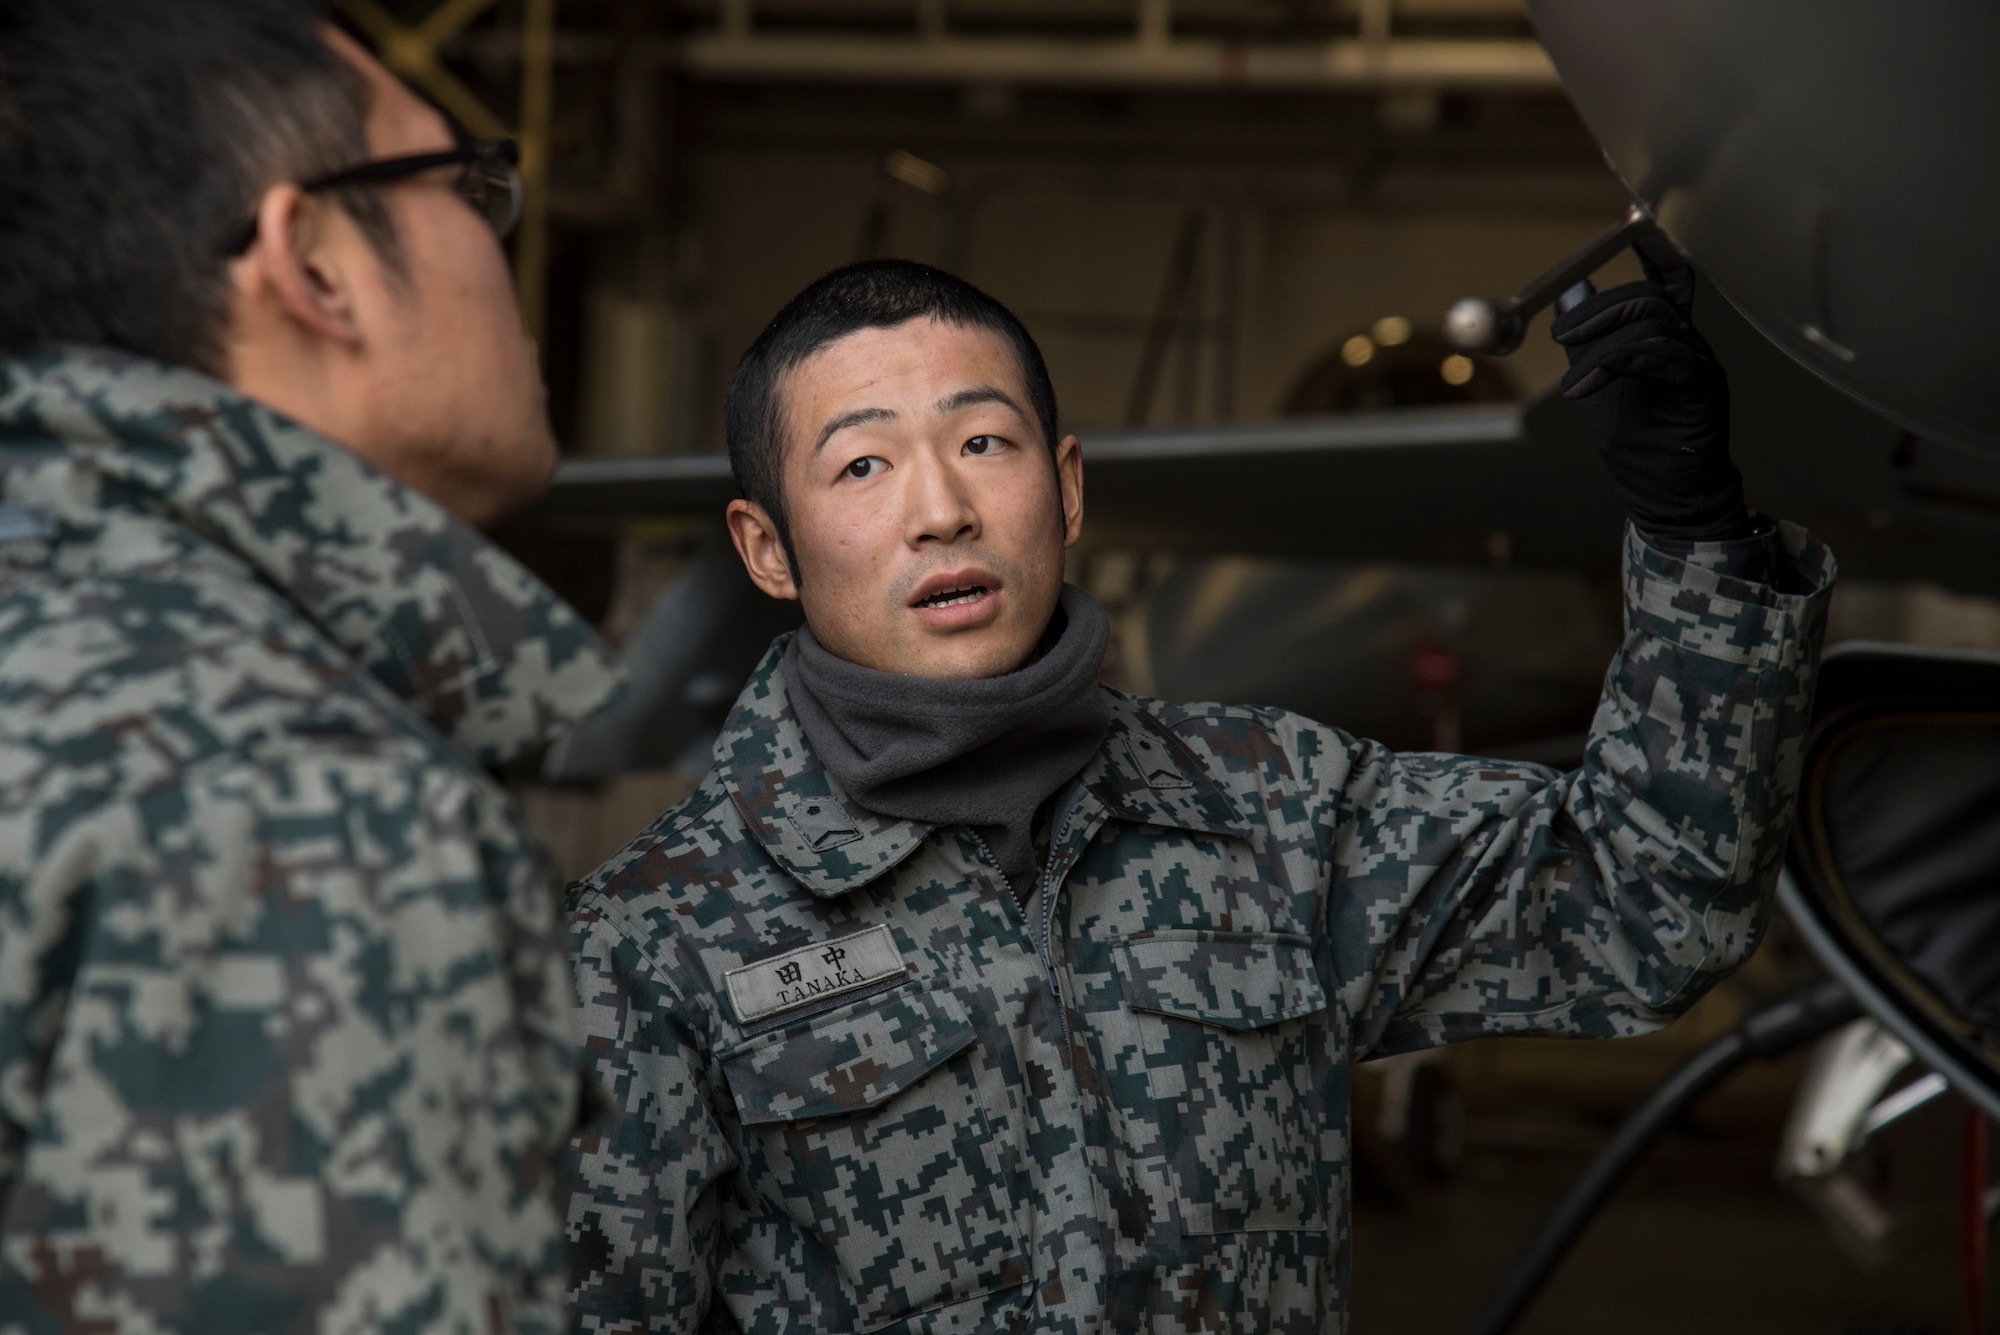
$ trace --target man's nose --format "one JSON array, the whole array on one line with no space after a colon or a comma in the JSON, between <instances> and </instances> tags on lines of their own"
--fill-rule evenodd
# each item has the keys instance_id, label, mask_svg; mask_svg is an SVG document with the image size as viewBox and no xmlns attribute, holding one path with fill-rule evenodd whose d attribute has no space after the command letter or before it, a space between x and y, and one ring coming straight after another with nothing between
<instances>
[{"instance_id":1,"label":"man's nose","mask_svg":"<svg viewBox=\"0 0 2000 1335\"><path fill-rule=\"evenodd\" d=\"M927 455L916 465L907 497L907 536L912 546L928 541L949 542L977 536L979 528L978 512L968 479L947 460Z\"/></svg>"}]
</instances>

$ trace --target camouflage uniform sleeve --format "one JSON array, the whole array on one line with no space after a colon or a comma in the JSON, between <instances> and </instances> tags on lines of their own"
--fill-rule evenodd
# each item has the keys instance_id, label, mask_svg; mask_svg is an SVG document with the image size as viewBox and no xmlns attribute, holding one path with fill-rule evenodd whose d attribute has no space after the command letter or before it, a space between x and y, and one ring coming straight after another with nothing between
<instances>
[{"instance_id":1,"label":"camouflage uniform sleeve","mask_svg":"<svg viewBox=\"0 0 2000 1335\"><path fill-rule=\"evenodd\" d=\"M579 1332L607 1335L694 1331L703 1327L712 1298L720 1245L720 1211L714 1184L738 1164L727 1138L712 1111L714 1094L701 1045L665 972L622 926L617 907L587 893L571 907L572 948L590 1066L612 1108L573 1142L569 1159L569 1229L575 1284L570 1297Z\"/></svg>"},{"instance_id":2,"label":"camouflage uniform sleeve","mask_svg":"<svg viewBox=\"0 0 2000 1335\"><path fill-rule=\"evenodd\" d=\"M556 1332L563 1328L564 1254L555 1167L573 1117L578 1081L573 1002L552 877L502 795L480 776L410 758L316 753L210 769L60 826L41 855L36 881L0 892L34 929L0 944L0 1033L30 1040L0 1053L10 1117L26 1126L0 1223L0 1315L0 1328L166 1331L415 1329Z\"/></svg>"},{"instance_id":3,"label":"camouflage uniform sleeve","mask_svg":"<svg viewBox=\"0 0 2000 1335\"><path fill-rule=\"evenodd\" d=\"M1353 1025L1356 1055L1383 1055L1497 1032L1619 1037L1661 1027L1750 954L1759 938L1797 795L1801 758L1834 567L1830 554L1800 530L1786 525L1773 538L1777 577L1768 585L1731 577L1720 543L1669 556L1627 532L1625 640L1609 671L1580 770L1560 775L1541 767L1456 756L1397 753L1337 736L1298 739L1323 756L1345 748L1348 763L1328 768L1316 810L1332 871L1327 942Z\"/></svg>"}]
</instances>

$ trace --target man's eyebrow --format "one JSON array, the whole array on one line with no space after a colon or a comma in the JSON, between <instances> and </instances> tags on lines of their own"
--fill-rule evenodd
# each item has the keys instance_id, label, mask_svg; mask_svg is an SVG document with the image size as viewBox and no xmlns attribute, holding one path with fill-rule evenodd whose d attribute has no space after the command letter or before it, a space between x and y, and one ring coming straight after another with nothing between
<instances>
[{"instance_id":1,"label":"man's eyebrow","mask_svg":"<svg viewBox=\"0 0 2000 1335\"><path fill-rule=\"evenodd\" d=\"M847 428L872 422L895 420L896 414L887 408L867 408L849 412L829 421L821 430L814 446L814 454L818 453L836 433Z\"/></svg>"},{"instance_id":2,"label":"man's eyebrow","mask_svg":"<svg viewBox=\"0 0 2000 1335\"><path fill-rule=\"evenodd\" d=\"M980 386L962 390L940 401L936 406L936 411L941 415L950 415L981 404L995 403L1005 406L1026 420L1028 415L1013 398L1001 389L990 386Z\"/></svg>"}]
</instances>

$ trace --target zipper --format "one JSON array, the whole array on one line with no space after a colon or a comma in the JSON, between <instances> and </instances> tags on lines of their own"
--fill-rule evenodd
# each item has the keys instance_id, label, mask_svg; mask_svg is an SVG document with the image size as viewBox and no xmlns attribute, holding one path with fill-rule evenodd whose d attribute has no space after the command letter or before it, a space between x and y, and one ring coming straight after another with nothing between
<instances>
[{"instance_id":1,"label":"zipper","mask_svg":"<svg viewBox=\"0 0 2000 1335\"><path fill-rule=\"evenodd\" d=\"M963 827L965 833L971 838L990 865L1001 872L1002 883L1012 897L1011 886L1007 885L1005 874L986 841L979 835L974 827L968 825Z\"/></svg>"},{"instance_id":2,"label":"zipper","mask_svg":"<svg viewBox=\"0 0 2000 1335\"><path fill-rule=\"evenodd\" d=\"M1057 831L1051 841L1049 857L1039 876L1038 885L1043 901L1043 927L1035 943L1051 993L1056 1000L1063 1027L1066 1045L1074 1046L1070 1021L1055 971L1050 944L1053 927L1053 892L1051 888L1051 876L1072 818L1082 785L1075 785L1067 801ZM974 827L962 827L991 866L1000 871L1002 886L1011 898L1015 897L1004 873L990 847ZM1036 936L1031 921L1028 925L1032 939Z\"/></svg>"},{"instance_id":3,"label":"zipper","mask_svg":"<svg viewBox=\"0 0 2000 1335\"><path fill-rule=\"evenodd\" d=\"M1062 1019L1066 1045L1073 1048L1074 1042L1068 1012L1058 984L1052 949L1053 924L1056 890L1053 874L1084 786L1075 782L1066 797L1062 815L1050 844L1049 855L1041 874L1040 887L1043 903L1043 929L1038 943L1044 967Z\"/></svg>"}]
</instances>

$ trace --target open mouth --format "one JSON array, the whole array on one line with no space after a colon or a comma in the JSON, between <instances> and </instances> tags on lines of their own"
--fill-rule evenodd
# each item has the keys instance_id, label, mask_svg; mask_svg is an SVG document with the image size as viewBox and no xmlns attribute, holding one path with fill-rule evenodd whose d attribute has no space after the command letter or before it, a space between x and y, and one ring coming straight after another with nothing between
<instances>
[{"instance_id":1,"label":"open mouth","mask_svg":"<svg viewBox=\"0 0 2000 1335\"><path fill-rule=\"evenodd\" d=\"M990 589L982 584L941 590L921 600L913 605L919 608L945 608L970 604L990 594Z\"/></svg>"}]
</instances>

